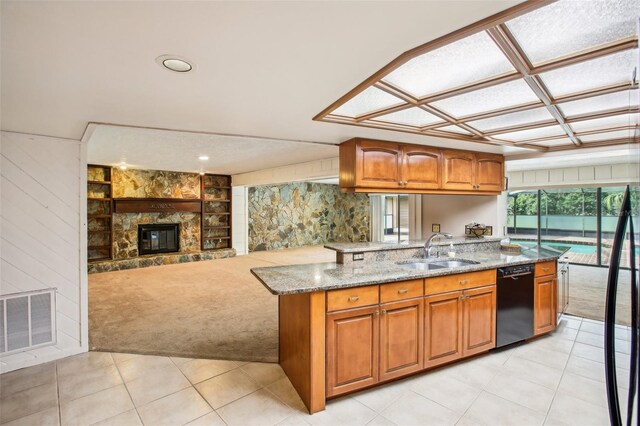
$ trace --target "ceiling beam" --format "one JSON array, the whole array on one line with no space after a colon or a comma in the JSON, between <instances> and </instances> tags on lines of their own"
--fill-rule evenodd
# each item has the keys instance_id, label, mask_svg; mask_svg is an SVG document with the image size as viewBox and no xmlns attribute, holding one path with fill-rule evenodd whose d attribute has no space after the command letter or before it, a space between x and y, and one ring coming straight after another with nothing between
<instances>
[{"instance_id":1,"label":"ceiling beam","mask_svg":"<svg viewBox=\"0 0 640 426\"><path fill-rule=\"evenodd\" d=\"M504 23L494 28L487 30L488 33L507 57L512 64L524 77L526 83L544 104L549 112L568 136L574 144L579 146L581 143L572 130L567 124L563 115L556 105L553 104L553 99L544 85L537 76L532 74L532 65L515 39Z\"/></svg>"},{"instance_id":2,"label":"ceiling beam","mask_svg":"<svg viewBox=\"0 0 640 426\"><path fill-rule=\"evenodd\" d=\"M621 138L617 139L613 139L604 141L590 142L586 144L583 144L580 148L590 148L611 146L633 144L638 144L639 142L637 138ZM556 152L554 151L559 151L574 150L579 148L573 146L559 146L557 147L549 147L549 151Z\"/></svg>"}]
</instances>

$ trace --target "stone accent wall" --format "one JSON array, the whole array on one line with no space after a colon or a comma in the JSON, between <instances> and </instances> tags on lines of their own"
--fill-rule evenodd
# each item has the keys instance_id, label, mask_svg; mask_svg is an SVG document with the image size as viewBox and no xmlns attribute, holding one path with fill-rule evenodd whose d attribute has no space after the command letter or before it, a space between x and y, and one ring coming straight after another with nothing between
<instances>
[{"instance_id":1,"label":"stone accent wall","mask_svg":"<svg viewBox=\"0 0 640 426\"><path fill-rule=\"evenodd\" d=\"M113 198L120 198L128 197L133 198L182 198L191 199L200 198L200 176L196 173L187 173L166 171L148 170L135 170L133 169L121 170L117 168L112 168L112 176Z\"/></svg>"},{"instance_id":2,"label":"stone accent wall","mask_svg":"<svg viewBox=\"0 0 640 426\"><path fill-rule=\"evenodd\" d=\"M113 215L113 259L118 260L132 258L138 256L138 224L155 224L180 223L180 242L179 253L190 253L200 251L200 218L199 214L182 212L183 213L119 213Z\"/></svg>"},{"instance_id":3,"label":"stone accent wall","mask_svg":"<svg viewBox=\"0 0 640 426\"><path fill-rule=\"evenodd\" d=\"M365 194L346 194L341 192L338 186L334 185L311 183L292 183L283 185L258 186L250 188L248 194L249 240L249 251L256 251L322 244L330 242L350 242L367 241L369 237L369 197Z\"/></svg>"}]
</instances>

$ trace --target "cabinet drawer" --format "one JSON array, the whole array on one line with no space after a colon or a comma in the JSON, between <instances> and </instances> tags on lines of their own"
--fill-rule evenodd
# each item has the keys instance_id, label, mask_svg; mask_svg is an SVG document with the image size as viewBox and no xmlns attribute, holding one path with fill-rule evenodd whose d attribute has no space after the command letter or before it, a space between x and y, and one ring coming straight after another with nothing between
<instances>
[{"instance_id":1,"label":"cabinet drawer","mask_svg":"<svg viewBox=\"0 0 640 426\"><path fill-rule=\"evenodd\" d=\"M552 275L556 273L556 261L546 261L548 262L544 262L536 263L535 268L535 276L537 277L549 275Z\"/></svg>"},{"instance_id":2,"label":"cabinet drawer","mask_svg":"<svg viewBox=\"0 0 640 426\"><path fill-rule=\"evenodd\" d=\"M466 273L430 278L425 278L425 294L428 295L454 291L487 285L496 284L496 269L483 271Z\"/></svg>"},{"instance_id":3,"label":"cabinet drawer","mask_svg":"<svg viewBox=\"0 0 640 426\"><path fill-rule=\"evenodd\" d=\"M379 299L378 295L379 287L377 284L372 286L360 287L337 290L332 290L327 292L327 311L333 311L353 308L371 305L378 304Z\"/></svg>"},{"instance_id":4,"label":"cabinet drawer","mask_svg":"<svg viewBox=\"0 0 640 426\"><path fill-rule=\"evenodd\" d=\"M384 303L418 297L422 297L424 293L423 290L423 279L406 281L395 283L380 285L380 303Z\"/></svg>"}]
</instances>

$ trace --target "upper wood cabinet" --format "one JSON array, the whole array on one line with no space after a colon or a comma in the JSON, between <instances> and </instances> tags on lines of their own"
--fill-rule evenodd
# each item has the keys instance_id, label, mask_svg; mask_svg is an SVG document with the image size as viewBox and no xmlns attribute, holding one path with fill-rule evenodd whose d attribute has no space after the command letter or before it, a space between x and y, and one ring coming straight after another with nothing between
<instances>
[{"instance_id":1,"label":"upper wood cabinet","mask_svg":"<svg viewBox=\"0 0 640 426\"><path fill-rule=\"evenodd\" d=\"M500 155L454 150L444 150L434 147L356 138L340 144L340 186L346 192L377 192L422 193L494 194L503 190L504 158Z\"/></svg>"}]
</instances>

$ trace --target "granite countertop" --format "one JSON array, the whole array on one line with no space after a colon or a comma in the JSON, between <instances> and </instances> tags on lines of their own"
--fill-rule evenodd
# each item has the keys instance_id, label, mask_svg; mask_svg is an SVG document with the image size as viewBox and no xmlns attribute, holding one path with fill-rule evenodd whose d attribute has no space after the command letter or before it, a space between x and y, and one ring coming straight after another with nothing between
<instances>
[{"instance_id":1,"label":"granite countertop","mask_svg":"<svg viewBox=\"0 0 640 426\"><path fill-rule=\"evenodd\" d=\"M325 248L333 250L340 253L354 253L388 250L395 250L415 248L423 248L426 240L411 240L399 243L379 242L345 243L333 243L325 244ZM480 238L463 237L455 237L451 239L447 239L443 237L432 240L432 246L447 246L451 244L457 245L462 244L481 243L501 241L504 237L495 237L487 236Z\"/></svg>"},{"instance_id":2,"label":"granite countertop","mask_svg":"<svg viewBox=\"0 0 640 426\"><path fill-rule=\"evenodd\" d=\"M542 246L523 247L521 253L517 255L509 254L499 251L465 253L456 258L480 262L463 267L438 269L426 271L415 270L392 262L378 262L344 265L333 262L282 266L252 268L251 272L273 295L281 295L321 291L400 281L492 269L508 266L554 260L566 252L546 246Z\"/></svg>"}]
</instances>

